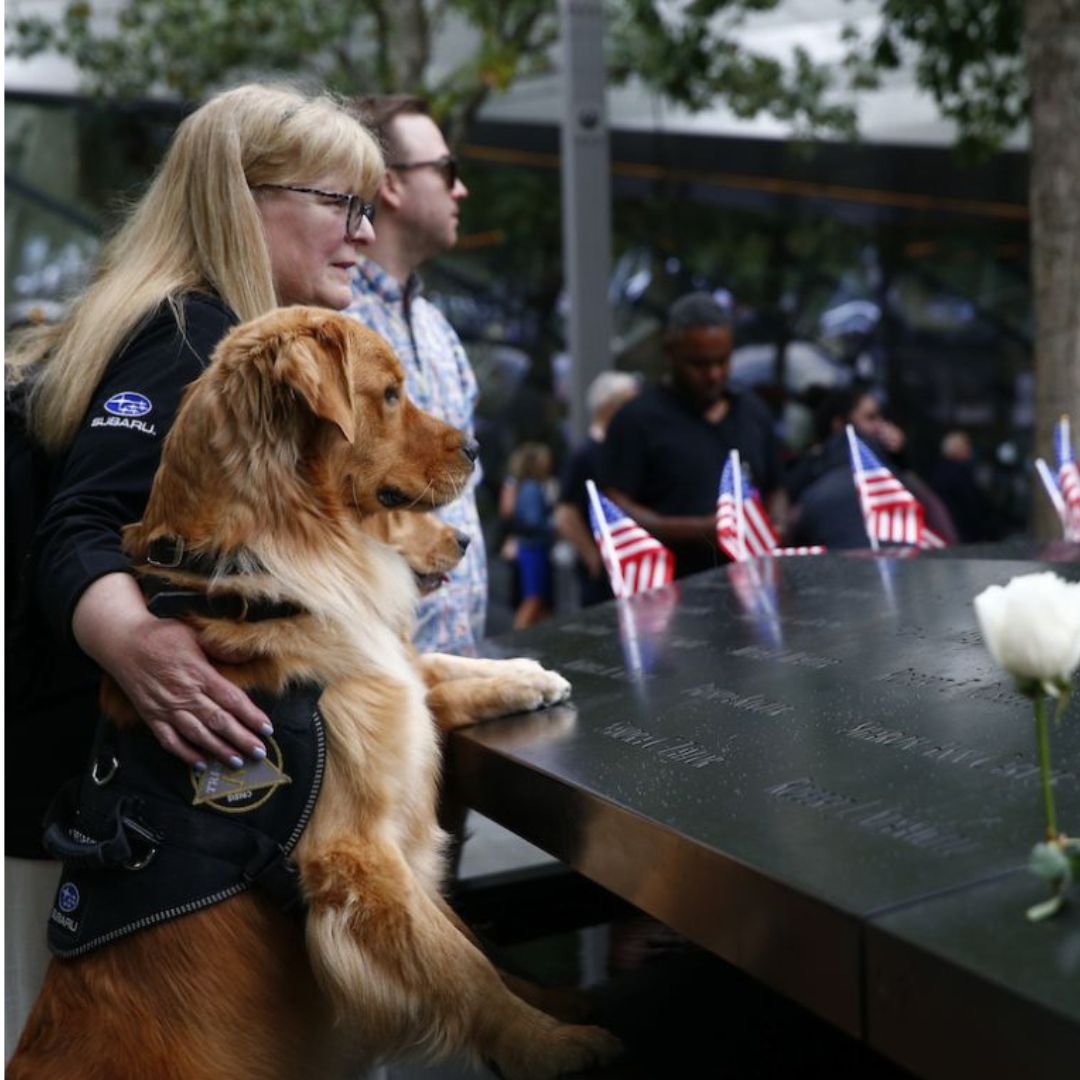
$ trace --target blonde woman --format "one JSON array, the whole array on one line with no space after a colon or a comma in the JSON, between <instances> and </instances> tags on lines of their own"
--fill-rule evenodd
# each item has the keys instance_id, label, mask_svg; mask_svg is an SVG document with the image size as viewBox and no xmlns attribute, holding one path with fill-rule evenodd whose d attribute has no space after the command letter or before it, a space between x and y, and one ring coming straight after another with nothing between
<instances>
[{"instance_id":1,"label":"blonde woman","mask_svg":"<svg viewBox=\"0 0 1080 1080\"><path fill-rule=\"evenodd\" d=\"M101 668L114 676L164 747L198 769L214 758L235 766L264 757L269 724L263 713L213 669L193 632L177 621L151 615L120 551L120 527L141 517L166 434L184 389L204 368L215 345L231 326L281 305L313 304L342 310L351 300L350 280L360 249L374 239L371 202L384 173L381 153L367 131L329 97L310 97L287 88L247 85L217 95L182 122L151 186L103 253L97 275L62 323L24 338L9 361L8 380L27 388L29 429L49 459L49 498L33 546L30 615L8 652L7 739L7 854L23 857L7 860L7 1028L10 1052L44 969L44 926L57 874L51 865L35 872L44 812L58 787L85 766L91 748Z\"/></svg>"}]
</instances>

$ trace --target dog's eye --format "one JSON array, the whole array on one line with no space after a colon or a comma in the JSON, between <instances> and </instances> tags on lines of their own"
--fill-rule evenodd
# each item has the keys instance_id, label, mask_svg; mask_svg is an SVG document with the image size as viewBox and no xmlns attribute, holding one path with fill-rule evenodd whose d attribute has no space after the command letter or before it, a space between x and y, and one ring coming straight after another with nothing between
<instances>
[{"instance_id":1,"label":"dog's eye","mask_svg":"<svg viewBox=\"0 0 1080 1080\"><path fill-rule=\"evenodd\" d=\"M398 388L395 386L389 386L384 393L384 400L389 404L395 403L399 400L400 396Z\"/></svg>"}]
</instances>

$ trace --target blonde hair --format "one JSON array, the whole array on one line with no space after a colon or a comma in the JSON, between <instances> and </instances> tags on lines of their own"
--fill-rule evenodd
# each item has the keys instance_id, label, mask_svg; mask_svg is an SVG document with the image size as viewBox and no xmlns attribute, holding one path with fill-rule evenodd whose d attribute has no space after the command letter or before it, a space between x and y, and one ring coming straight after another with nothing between
<instances>
[{"instance_id":1,"label":"blonde hair","mask_svg":"<svg viewBox=\"0 0 1080 1080\"><path fill-rule=\"evenodd\" d=\"M551 475L553 464L552 452L546 444L535 442L525 442L512 452L508 462L507 470L510 475L519 480L529 479L541 481L546 479Z\"/></svg>"},{"instance_id":2,"label":"blonde hair","mask_svg":"<svg viewBox=\"0 0 1080 1080\"><path fill-rule=\"evenodd\" d=\"M30 396L30 428L48 453L59 453L70 444L112 357L162 303L168 302L182 330L181 296L193 290L212 290L244 321L277 307L269 253L253 189L262 184L308 183L333 172L366 199L374 197L385 170L381 153L371 134L328 95L310 96L288 87L248 84L216 95L182 122L148 190L102 253L94 279L60 324L28 332L8 362L8 382L18 382L34 364L44 361Z\"/></svg>"}]
</instances>

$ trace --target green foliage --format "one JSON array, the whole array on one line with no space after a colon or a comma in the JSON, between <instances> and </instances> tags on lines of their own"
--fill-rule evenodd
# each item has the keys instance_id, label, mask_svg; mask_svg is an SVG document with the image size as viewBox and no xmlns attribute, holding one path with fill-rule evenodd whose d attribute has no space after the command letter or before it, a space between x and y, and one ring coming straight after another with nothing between
<instances>
[{"instance_id":1,"label":"green foliage","mask_svg":"<svg viewBox=\"0 0 1080 1080\"><path fill-rule=\"evenodd\" d=\"M844 34L851 47L846 63L853 87L868 88L878 85L880 72L897 69L906 58L913 62L917 84L932 95L943 116L957 123L961 153L978 159L997 149L1027 116L1029 101L1022 44L1023 26L1023 0L881 0L882 24L873 39L866 41L851 27Z\"/></svg>"},{"instance_id":2,"label":"green foliage","mask_svg":"<svg viewBox=\"0 0 1080 1080\"><path fill-rule=\"evenodd\" d=\"M556 0L217 0L122 0L98 12L89 0L69 0L59 19L25 16L10 26L9 53L25 58L50 50L72 58L96 94L133 97L158 87L191 101L215 86L247 77L302 73L344 93L407 89L427 93L458 134L490 94L550 67L550 50L559 38ZM850 26L842 34L850 50L844 63L832 68L816 64L798 47L787 63L748 51L737 43L735 32L748 14L775 10L782 0L608 0L609 71L613 84L637 78L670 100L698 112L722 100L743 119L764 113L789 123L798 137L825 133L854 138L855 114L850 105L835 101L835 90L867 90L880 84L881 75L910 60L919 84L933 95L943 115L958 125L961 149L977 155L996 149L1024 118L1029 107L1022 50L1023 0L881 0L881 24L869 39ZM449 12L465 22L478 36L477 48L456 68L433 82L427 69L433 41Z\"/></svg>"},{"instance_id":3,"label":"green foliage","mask_svg":"<svg viewBox=\"0 0 1080 1080\"><path fill-rule=\"evenodd\" d=\"M24 58L48 50L70 57L84 74L90 87L101 96L135 96L160 86L184 99L193 99L226 80L252 75L308 69L330 78L340 74L342 43L347 41L367 5L353 0L291 0L128 0L112 8L114 17L96 12L88 0L69 1L58 23L37 15L15 21L8 52ZM343 65L359 61L367 50L360 50Z\"/></svg>"},{"instance_id":4,"label":"green foliage","mask_svg":"<svg viewBox=\"0 0 1080 1080\"><path fill-rule=\"evenodd\" d=\"M611 6L609 68L612 81L620 82L636 76L668 98L698 112L722 99L738 117L749 118L763 112L791 123L797 135L830 132L851 138L855 133L855 112L848 106L828 102L836 83L830 69L813 63L803 48L795 49L790 65L740 48L733 34L746 13L773 10L781 0L700 0L681 6L677 18L665 15L673 5L660 5L651 0L625 0Z\"/></svg>"},{"instance_id":5,"label":"green foliage","mask_svg":"<svg viewBox=\"0 0 1080 1080\"><path fill-rule=\"evenodd\" d=\"M283 0L123 0L98 13L88 0L69 0L59 20L36 16L18 19L11 28L9 52L22 58L53 50L74 60L92 90L104 96L135 96L160 87L190 101L219 85L250 77L302 73L345 93L408 89L429 94L439 115L448 118L457 134L491 93L504 91L516 80L547 70L559 32L556 0ZM679 5L652 0L608 0L611 77L616 84L637 76L672 101L700 111L722 97L741 118L764 112L791 122L797 133L854 134L854 111L828 101L835 79L798 49L789 65L739 48L732 34L745 14L774 9L780 0L693 0ZM468 24L479 38L472 55L436 82L427 70L432 44L449 12Z\"/></svg>"}]
</instances>

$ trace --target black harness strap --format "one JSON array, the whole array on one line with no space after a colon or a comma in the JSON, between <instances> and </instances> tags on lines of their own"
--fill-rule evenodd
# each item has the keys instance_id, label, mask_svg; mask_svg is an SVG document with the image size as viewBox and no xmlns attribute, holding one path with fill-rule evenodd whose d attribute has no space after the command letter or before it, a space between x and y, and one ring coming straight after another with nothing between
<instances>
[{"instance_id":1,"label":"black harness strap","mask_svg":"<svg viewBox=\"0 0 1080 1080\"><path fill-rule=\"evenodd\" d=\"M254 622L278 618L286 618L306 613L305 609L297 604L263 599L252 599L235 592L208 592L196 589L184 589L161 577L145 575L139 578L140 587L147 600L148 609L155 615L162 618L179 618L189 614L237 621Z\"/></svg>"},{"instance_id":2,"label":"black harness strap","mask_svg":"<svg viewBox=\"0 0 1080 1080\"><path fill-rule=\"evenodd\" d=\"M178 618L190 614L236 621L255 622L304 614L306 609L294 603L249 597L223 589L184 588L159 575L144 572L138 580L151 612L161 618ZM190 551L182 537L162 536L151 542L146 553L146 563L153 567L176 570L206 578L260 572L265 570L258 558L242 550L229 553L210 551Z\"/></svg>"}]
</instances>

